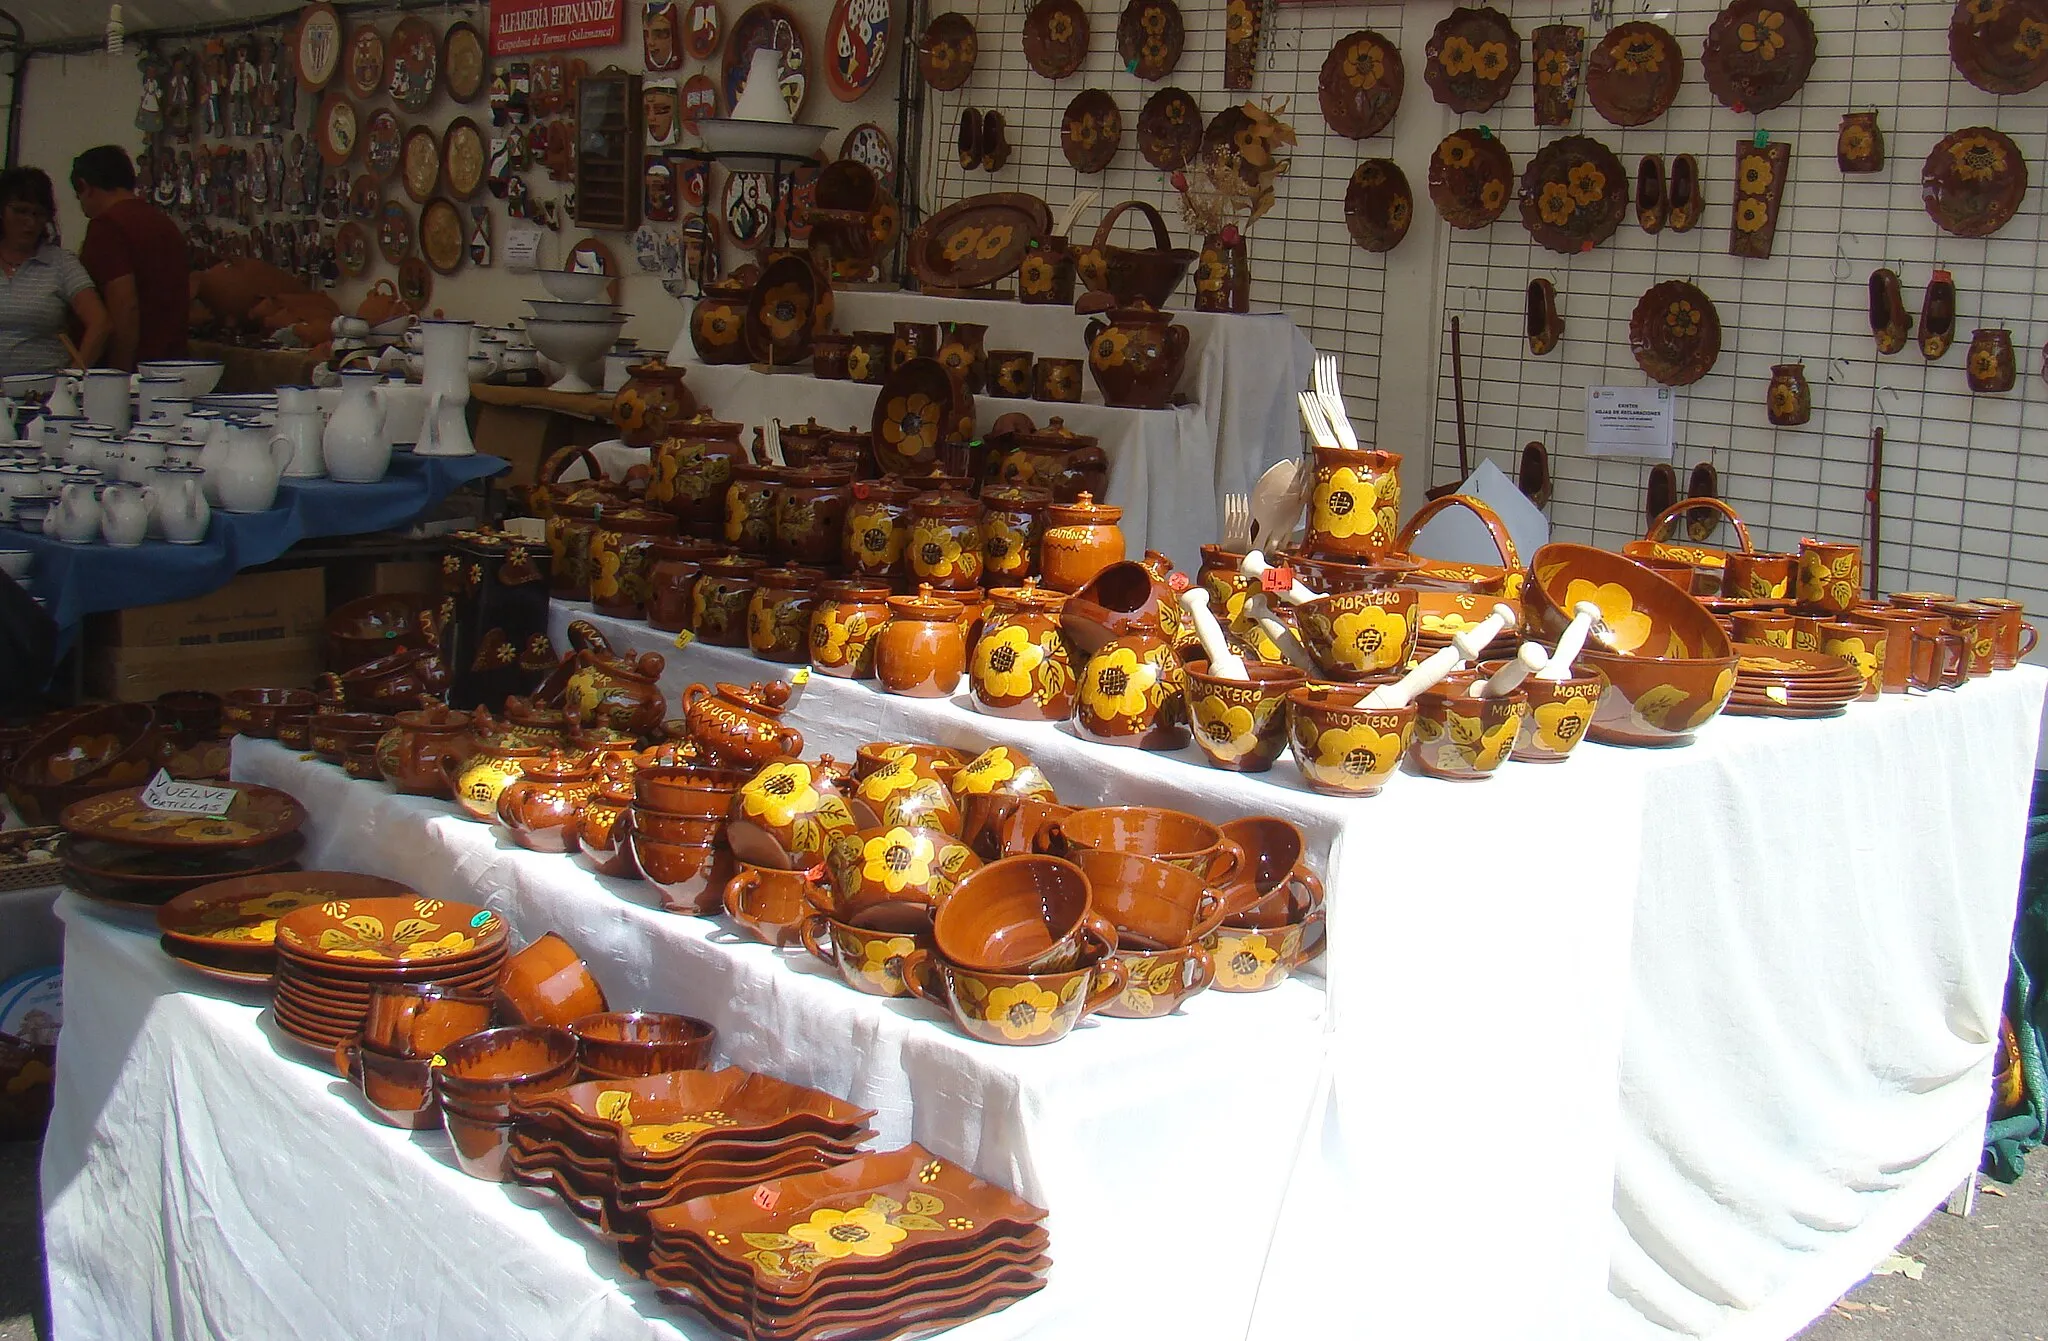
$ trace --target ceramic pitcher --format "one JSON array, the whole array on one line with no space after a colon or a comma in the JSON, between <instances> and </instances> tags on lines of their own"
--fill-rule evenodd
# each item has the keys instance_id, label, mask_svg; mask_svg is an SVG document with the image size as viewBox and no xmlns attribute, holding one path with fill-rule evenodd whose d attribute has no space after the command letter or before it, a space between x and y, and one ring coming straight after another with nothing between
<instances>
[{"instance_id":1,"label":"ceramic pitcher","mask_svg":"<svg viewBox=\"0 0 2048 1341\"><path fill-rule=\"evenodd\" d=\"M103 491L100 500L101 513L100 526L101 536L110 547L133 547L139 545L147 534L149 518L148 502L142 489L133 484L108 485Z\"/></svg>"},{"instance_id":2,"label":"ceramic pitcher","mask_svg":"<svg viewBox=\"0 0 2048 1341\"><path fill-rule=\"evenodd\" d=\"M204 473L195 467L166 464L152 469L150 482L143 491L149 510L150 532L174 544L195 544L204 539L212 513L203 488Z\"/></svg>"},{"instance_id":3,"label":"ceramic pitcher","mask_svg":"<svg viewBox=\"0 0 2048 1341\"><path fill-rule=\"evenodd\" d=\"M377 387L380 377L375 372L343 372L341 400L329 419L323 434L323 455L330 478L350 483L372 483L382 479L388 468L393 444L387 428L385 406Z\"/></svg>"},{"instance_id":4,"label":"ceramic pitcher","mask_svg":"<svg viewBox=\"0 0 2048 1341\"><path fill-rule=\"evenodd\" d=\"M249 513L266 511L273 505L281 475L291 458L293 446L290 439L261 427L245 425L229 429L228 444L220 461L209 473L222 507L228 512Z\"/></svg>"},{"instance_id":5,"label":"ceramic pitcher","mask_svg":"<svg viewBox=\"0 0 2048 1341\"><path fill-rule=\"evenodd\" d=\"M294 442L293 454L285 472L286 478L317 478L324 474L323 441L325 418L317 402L315 389L309 386L289 386L277 388L277 431Z\"/></svg>"},{"instance_id":6,"label":"ceramic pitcher","mask_svg":"<svg viewBox=\"0 0 2048 1341\"><path fill-rule=\"evenodd\" d=\"M421 324L424 365L422 383L428 398L427 412L415 450L420 455L458 456L475 454L467 429L465 407L469 401L475 326L467 321L429 320ZM484 367L481 372L487 376L491 368Z\"/></svg>"},{"instance_id":7,"label":"ceramic pitcher","mask_svg":"<svg viewBox=\"0 0 2048 1341\"><path fill-rule=\"evenodd\" d=\"M56 504L45 515L43 527L45 535L71 543L88 543L99 538L101 511L96 497L98 489L94 484L76 481L65 484Z\"/></svg>"}]
</instances>

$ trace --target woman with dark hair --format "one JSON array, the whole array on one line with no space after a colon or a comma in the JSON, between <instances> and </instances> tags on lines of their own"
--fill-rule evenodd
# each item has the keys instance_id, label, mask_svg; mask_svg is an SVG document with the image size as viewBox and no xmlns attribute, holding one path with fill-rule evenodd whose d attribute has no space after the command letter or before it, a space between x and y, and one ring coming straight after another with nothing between
<instances>
[{"instance_id":1,"label":"woman with dark hair","mask_svg":"<svg viewBox=\"0 0 2048 1341\"><path fill-rule=\"evenodd\" d=\"M105 307L82 263L54 240L55 201L51 181L40 168L18 167L0 172L0 376L46 373L72 366L95 367L106 346L112 327ZM74 356L64 333L73 317L83 329Z\"/></svg>"}]
</instances>

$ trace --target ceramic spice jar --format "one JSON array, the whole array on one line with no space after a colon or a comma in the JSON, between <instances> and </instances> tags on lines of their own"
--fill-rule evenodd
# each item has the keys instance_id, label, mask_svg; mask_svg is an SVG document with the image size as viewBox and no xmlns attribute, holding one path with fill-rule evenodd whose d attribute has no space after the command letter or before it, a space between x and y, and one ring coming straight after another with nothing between
<instances>
[{"instance_id":1,"label":"ceramic spice jar","mask_svg":"<svg viewBox=\"0 0 2048 1341\"><path fill-rule=\"evenodd\" d=\"M679 542L672 539L655 539L650 544L651 563L649 569L646 619L653 628L668 632L680 632L689 629L692 595L700 570L698 561L690 556L695 552L691 542Z\"/></svg>"},{"instance_id":2,"label":"ceramic spice jar","mask_svg":"<svg viewBox=\"0 0 2048 1341\"><path fill-rule=\"evenodd\" d=\"M543 852L567 852L574 849L576 829L583 807L598 788L599 776L587 756L552 750L527 765L524 775L501 791L497 807L498 816L521 846Z\"/></svg>"},{"instance_id":3,"label":"ceramic spice jar","mask_svg":"<svg viewBox=\"0 0 2048 1341\"><path fill-rule=\"evenodd\" d=\"M591 572L590 597L594 609L601 614L624 619L644 619L650 592L650 573L654 559L652 547L655 540L675 534L678 522L670 513L638 505L603 511L596 519L596 527L590 539Z\"/></svg>"},{"instance_id":4,"label":"ceramic spice jar","mask_svg":"<svg viewBox=\"0 0 2048 1341\"><path fill-rule=\"evenodd\" d=\"M781 468L738 462L731 467L731 477L725 493L722 537L744 554L767 559L773 552L774 493L784 473Z\"/></svg>"},{"instance_id":5,"label":"ceramic spice jar","mask_svg":"<svg viewBox=\"0 0 2048 1341\"><path fill-rule=\"evenodd\" d=\"M985 581L992 585L1020 582L1037 574L1045 513L1051 501L1050 490L1026 486L984 489L981 496L984 508L982 535Z\"/></svg>"},{"instance_id":6,"label":"ceramic spice jar","mask_svg":"<svg viewBox=\"0 0 2048 1341\"><path fill-rule=\"evenodd\" d=\"M1040 544L1040 569L1047 587L1069 594L1080 590L1101 570L1126 558L1125 539L1119 525L1123 509L1113 505L1096 503L1092 494L1084 493L1071 504L1050 504L1046 510L1046 528Z\"/></svg>"},{"instance_id":7,"label":"ceramic spice jar","mask_svg":"<svg viewBox=\"0 0 2048 1341\"><path fill-rule=\"evenodd\" d=\"M827 465L829 461L828 445L834 430L819 424L813 415L800 425L788 425L780 427L780 445L785 464L796 469Z\"/></svg>"},{"instance_id":8,"label":"ceramic spice jar","mask_svg":"<svg viewBox=\"0 0 2048 1341\"><path fill-rule=\"evenodd\" d=\"M712 645L738 647L747 644L747 613L756 582L755 574L764 566L760 560L746 556L734 555L702 562L691 598L691 627L697 637Z\"/></svg>"},{"instance_id":9,"label":"ceramic spice jar","mask_svg":"<svg viewBox=\"0 0 2048 1341\"><path fill-rule=\"evenodd\" d=\"M910 507L910 534L906 548L910 579L941 591L978 588L983 566L981 527L983 508L981 501L964 493L937 491L917 495Z\"/></svg>"},{"instance_id":10,"label":"ceramic spice jar","mask_svg":"<svg viewBox=\"0 0 2048 1341\"><path fill-rule=\"evenodd\" d=\"M809 661L809 629L812 612L817 600L816 588L823 575L819 570L793 567L761 569L755 576L756 584L749 602L747 617L747 646L762 659L791 664L803 664Z\"/></svg>"},{"instance_id":11,"label":"ceramic spice jar","mask_svg":"<svg viewBox=\"0 0 2048 1341\"><path fill-rule=\"evenodd\" d=\"M1030 396L1032 385L1033 352L1029 350L1014 350L1005 349L988 351L987 365L988 393L1003 398L1024 399Z\"/></svg>"},{"instance_id":12,"label":"ceramic spice jar","mask_svg":"<svg viewBox=\"0 0 2048 1341\"><path fill-rule=\"evenodd\" d=\"M723 524L725 492L735 463L744 459L741 443L742 425L701 414L679 424L671 423L667 436L654 448L647 499L674 512L686 531L701 538L716 538Z\"/></svg>"},{"instance_id":13,"label":"ceramic spice jar","mask_svg":"<svg viewBox=\"0 0 2048 1341\"><path fill-rule=\"evenodd\" d=\"M689 327L690 340L700 359L707 364L744 364L751 359L744 335L746 311L752 291L751 283L745 278L736 275L704 285L704 293L692 310Z\"/></svg>"},{"instance_id":14,"label":"ceramic spice jar","mask_svg":"<svg viewBox=\"0 0 2048 1341\"><path fill-rule=\"evenodd\" d=\"M659 360L630 366L627 383L616 393L612 408L613 420L624 444L638 448L650 448L664 436L670 421L681 418L695 407L694 397L684 388L684 371Z\"/></svg>"},{"instance_id":15,"label":"ceramic spice jar","mask_svg":"<svg viewBox=\"0 0 2048 1341\"><path fill-rule=\"evenodd\" d=\"M1072 712L1076 689L1074 654L1061 630L1059 615L1066 596L1031 586L994 589L990 594L991 609L979 637L974 640L968 671L975 710L994 716L1037 721L1062 721Z\"/></svg>"},{"instance_id":16,"label":"ceramic spice jar","mask_svg":"<svg viewBox=\"0 0 2048 1341\"><path fill-rule=\"evenodd\" d=\"M1811 391L1801 363L1773 365L1767 391L1767 416L1770 423L1779 427L1799 426L1809 422L1811 415Z\"/></svg>"},{"instance_id":17,"label":"ceramic spice jar","mask_svg":"<svg viewBox=\"0 0 2048 1341\"><path fill-rule=\"evenodd\" d=\"M912 697L936 698L949 696L955 689L967 663L965 631L960 623L961 603L937 593L929 584L921 584L917 595L889 597L890 618L878 637L875 652L876 675L885 691Z\"/></svg>"},{"instance_id":18,"label":"ceramic spice jar","mask_svg":"<svg viewBox=\"0 0 2048 1341\"><path fill-rule=\"evenodd\" d=\"M1974 393L2001 394L2012 390L2016 377L2015 355L2010 331L2002 328L1980 329L1974 331L1967 355L1966 374L1968 386Z\"/></svg>"},{"instance_id":19,"label":"ceramic spice jar","mask_svg":"<svg viewBox=\"0 0 2048 1341\"><path fill-rule=\"evenodd\" d=\"M907 570L905 553L910 531L910 504L920 491L913 486L882 480L856 480L850 487L841 540L841 558L850 575L875 578L896 577Z\"/></svg>"},{"instance_id":20,"label":"ceramic spice jar","mask_svg":"<svg viewBox=\"0 0 2048 1341\"><path fill-rule=\"evenodd\" d=\"M820 584L809 627L810 663L816 672L843 678L867 678L874 673L874 641L890 617L888 602L892 588L883 581L843 579Z\"/></svg>"},{"instance_id":21,"label":"ceramic spice jar","mask_svg":"<svg viewBox=\"0 0 2048 1341\"><path fill-rule=\"evenodd\" d=\"M1081 674L1072 721L1081 736L1101 743L1157 750L1178 749L1188 742L1184 721L1184 677L1180 663L1166 639L1143 630L1110 640L1090 656Z\"/></svg>"},{"instance_id":22,"label":"ceramic spice jar","mask_svg":"<svg viewBox=\"0 0 2048 1341\"><path fill-rule=\"evenodd\" d=\"M774 553L782 562L818 566L831 565L840 558L847 510L851 501L851 474L841 470L822 465L799 469L792 467L783 473L772 499L772 540ZM821 458L825 452L821 439L818 450Z\"/></svg>"}]
</instances>

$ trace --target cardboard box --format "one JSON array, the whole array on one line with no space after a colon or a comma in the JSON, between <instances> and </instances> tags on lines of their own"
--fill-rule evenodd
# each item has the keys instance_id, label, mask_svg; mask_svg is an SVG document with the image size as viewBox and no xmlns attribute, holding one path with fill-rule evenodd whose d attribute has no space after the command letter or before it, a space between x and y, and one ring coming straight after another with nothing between
<instances>
[{"instance_id":1,"label":"cardboard box","mask_svg":"<svg viewBox=\"0 0 2048 1341\"><path fill-rule=\"evenodd\" d=\"M309 638L262 644L231 644L209 647L96 646L87 654L87 689L95 697L123 701L148 701L167 691L189 689L216 692L248 687L310 687L321 668L321 643Z\"/></svg>"},{"instance_id":2,"label":"cardboard box","mask_svg":"<svg viewBox=\"0 0 2048 1341\"><path fill-rule=\"evenodd\" d=\"M91 617L86 635L90 646L153 647L245 647L294 641L318 643L326 611L324 571L315 567L242 574L212 593L188 600L134 607Z\"/></svg>"}]
</instances>

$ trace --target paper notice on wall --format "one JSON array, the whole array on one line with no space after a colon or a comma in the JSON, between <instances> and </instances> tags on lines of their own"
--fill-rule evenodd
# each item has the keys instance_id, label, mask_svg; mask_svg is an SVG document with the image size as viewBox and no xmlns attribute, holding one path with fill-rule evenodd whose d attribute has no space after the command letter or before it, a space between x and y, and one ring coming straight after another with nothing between
<instances>
[{"instance_id":1,"label":"paper notice on wall","mask_svg":"<svg viewBox=\"0 0 2048 1341\"><path fill-rule=\"evenodd\" d=\"M505 262L508 269L520 272L528 272L536 270L543 231L540 227L514 222L509 228L504 251Z\"/></svg>"},{"instance_id":2,"label":"paper notice on wall","mask_svg":"<svg viewBox=\"0 0 2048 1341\"><path fill-rule=\"evenodd\" d=\"M1671 387L1587 387L1586 450L1592 456L1620 456L1669 461L1673 456L1675 395Z\"/></svg>"}]
</instances>

